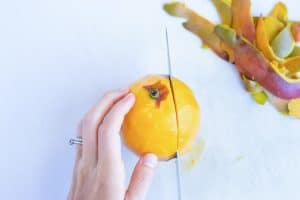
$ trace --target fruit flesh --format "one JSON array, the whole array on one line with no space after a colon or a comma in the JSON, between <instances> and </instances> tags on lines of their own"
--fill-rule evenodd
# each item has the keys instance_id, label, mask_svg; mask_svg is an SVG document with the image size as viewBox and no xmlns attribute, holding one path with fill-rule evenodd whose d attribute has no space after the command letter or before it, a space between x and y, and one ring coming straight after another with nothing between
<instances>
[{"instance_id":1,"label":"fruit flesh","mask_svg":"<svg viewBox=\"0 0 300 200\"><path fill-rule=\"evenodd\" d=\"M136 101L134 106L126 116L122 127L124 143L138 155L142 155L146 153L154 153L162 160L167 160L175 156L177 148L177 127L176 114L171 91L169 80L167 76L150 75L135 83L130 87L132 92L136 97ZM176 99L178 112L179 126L179 151L184 153L184 149L192 142L196 135L199 127L200 113L198 105L190 89L182 82L172 77L173 85L176 95ZM143 87L146 85L152 85L158 83L159 81L169 92L167 97L160 102L159 108L153 98L149 97L149 92Z\"/></svg>"},{"instance_id":2,"label":"fruit flesh","mask_svg":"<svg viewBox=\"0 0 300 200\"><path fill-rule=\"evenodd\" d=\"M179 147L180 149L184 149L184 147L190 142L185 139L186 138L191 138L188 140L192 141L194 139L199 128L200 115L199 111L199 107L197 102L191 90L182 82L172 78L172 81L174 89L174 94L176 102L177 113L178 121Z\"/></svg>"}]
</instances>

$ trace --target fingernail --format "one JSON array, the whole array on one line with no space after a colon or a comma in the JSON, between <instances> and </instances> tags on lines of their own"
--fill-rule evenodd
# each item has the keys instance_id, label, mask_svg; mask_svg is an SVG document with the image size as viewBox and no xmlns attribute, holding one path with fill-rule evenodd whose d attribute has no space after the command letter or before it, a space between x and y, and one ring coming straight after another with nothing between
<instances>
[{"instance_id":1,"label":"fingernail","mask_svg":"<svg viewBox=\"0 0 300 200\"><path fill-rule=\"evenodd\" d=\"M152 154L146 154L142 159L142 164L150 168L155 168L158 162L158 159L156 155Z\"/></svg>"}]
</instances>

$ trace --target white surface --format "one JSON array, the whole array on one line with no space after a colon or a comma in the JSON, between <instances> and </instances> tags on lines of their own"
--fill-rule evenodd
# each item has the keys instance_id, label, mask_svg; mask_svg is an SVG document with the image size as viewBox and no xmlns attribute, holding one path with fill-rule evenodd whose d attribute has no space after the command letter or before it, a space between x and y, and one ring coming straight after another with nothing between
<instances>
[{"instance_id":1,"label":"white surface","mask_svg":"<svg viewBox=\"0 0 300 200\"><path fill-rule=\"evenodd\" d=\"M184 196L186 200L207 200L300 199L300 121L282 116L269 105L263 106L256 105L242 87L234 67L222 61L209 51L201 50L199 40L180 26L181 20L169 17L160 9L163 1L115 0L110 1L96 0L31 0L23 1L19 0L1 1L0 8L0 111L1 157L0 170L0 191L1 199L49 200L58 199L65 199L69 187L74 154L73 148L67 145L68 139L75 135L77 123L81 117L97 100L105 91L124 86L148 73L163 73L166 69L166 61L164 37L164 23L169 27L172 60L175 74L192 87L202 107L202 124L200 135L207 143L201 162L190 171L183 171ZM148 199L175 199L175 193L173 163L162 163L159 167ZM214 9L208 0L188 0L187 3L204 15L217 19ZM275 1L264 1L263 6L260 1L254 0L253 5L254 14L267 13ZM289 7L291 17L299 19L299 1L285 0ZM136 160L135 156L124 150L127 171L130 172Z\"/></svg>"}]
</instances>

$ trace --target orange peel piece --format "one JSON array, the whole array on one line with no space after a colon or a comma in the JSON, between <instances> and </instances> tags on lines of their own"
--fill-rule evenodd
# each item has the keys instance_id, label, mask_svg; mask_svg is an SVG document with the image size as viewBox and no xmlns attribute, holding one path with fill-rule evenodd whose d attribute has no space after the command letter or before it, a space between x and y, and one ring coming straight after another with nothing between
<instances>
[{"instance_id":1,"label":"orange peel piece","mask_svg":"<svg viewBox=\"0 0 300 200\"><path fill-rule=\"evenodd\" d=\"M251 13L251 5L250 0L232 0L232 25L235 30L236 30L237 34L245 38L252 43L254 43L256 38L254 21L253 20Z\"/></svg>"}]
</instances>

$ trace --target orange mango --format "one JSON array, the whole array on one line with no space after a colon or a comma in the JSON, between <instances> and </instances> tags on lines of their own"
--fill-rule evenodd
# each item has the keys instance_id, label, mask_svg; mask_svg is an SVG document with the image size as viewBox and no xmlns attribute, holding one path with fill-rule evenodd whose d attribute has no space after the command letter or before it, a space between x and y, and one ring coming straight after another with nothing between
<instances>
[{"instance_id":1,"label":"orange mango","mask_svg":"<svg viewBox=\"0 0 300 200\"><path fill-rule=\"evenodd\" d=\"M136 96L136 101L133 107L126 116L122 127L124 143L138 155L142 155L146 153L154 153L162 160L167 160L172 158L175 154L178 146L180 153L184 153L192 143L198 133L200 120L200 109L196 99L188 86L181 81L175 78L172 79L175 97L175 104L173 100L172 92L168 76L156 75L150 75L134 83L130 86L131 92Z\"/></svg>"}]
</instances>

